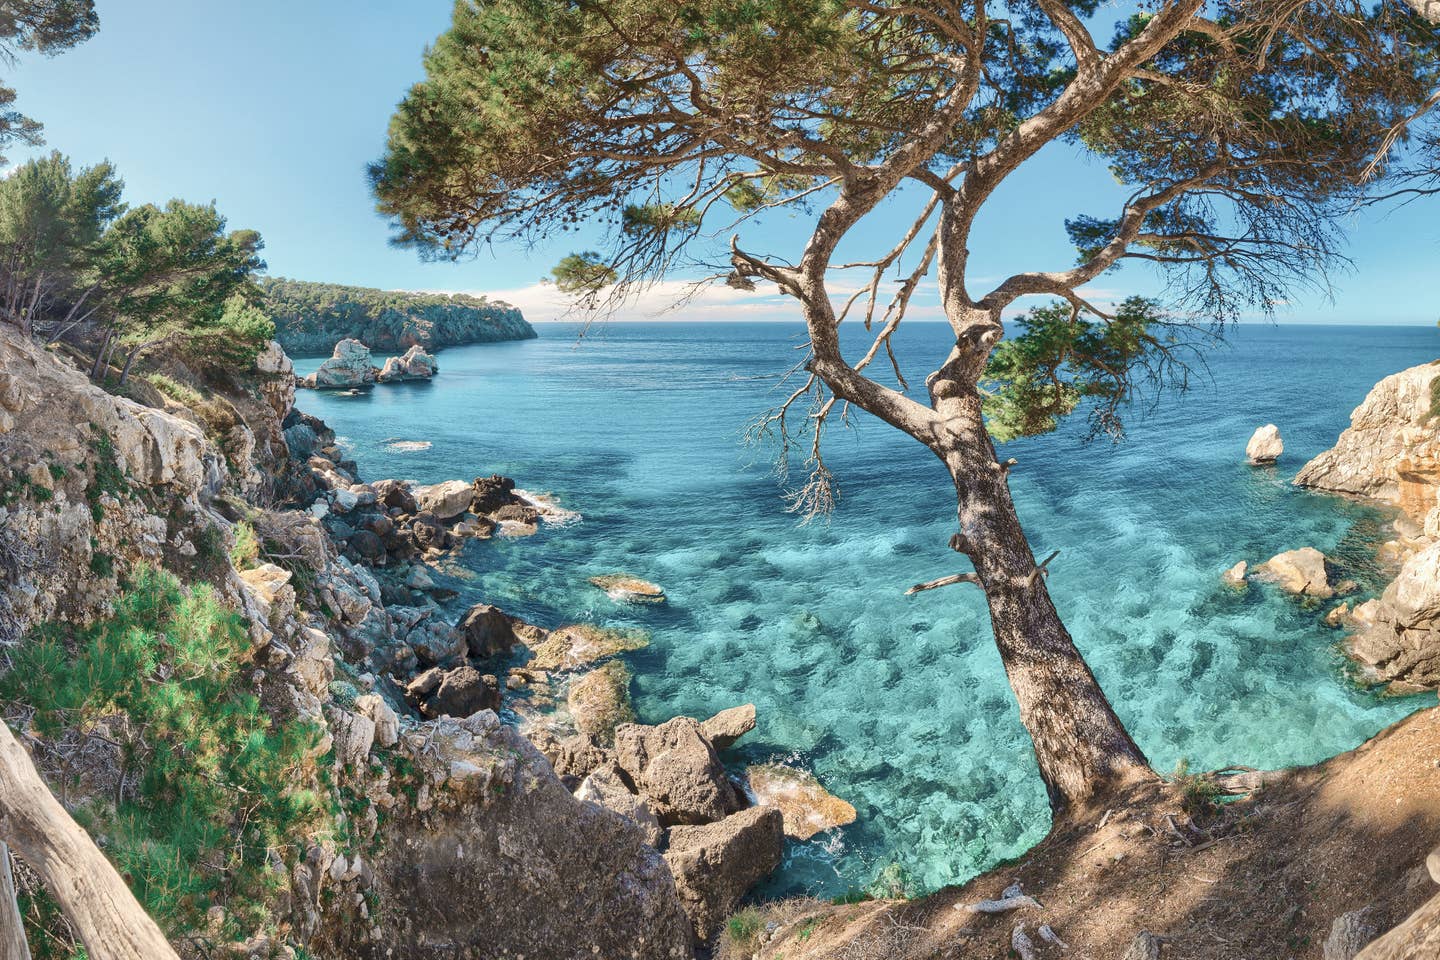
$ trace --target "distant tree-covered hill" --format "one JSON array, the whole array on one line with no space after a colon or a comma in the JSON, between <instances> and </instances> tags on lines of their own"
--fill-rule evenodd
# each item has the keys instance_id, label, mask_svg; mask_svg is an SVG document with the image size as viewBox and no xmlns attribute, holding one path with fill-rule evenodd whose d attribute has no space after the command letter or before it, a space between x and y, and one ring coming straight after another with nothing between
<instances>
[{"instance_id":1,"label":"distant tree-covered hill","mask_svg":"<svg viewBox=\"0 0 1440 960\"><path fill-rule=\"evenodd\" d=\"M271 278L261 281L266 308L275 321L277 338L291 356L329 355L337 341L349 337L359 339L378 352L400 352L417 343L429 350L461 344L535 338L536 334L519 309L503 302L460 294L399 292L333 284Z\"/></svg>"}]
</instances>

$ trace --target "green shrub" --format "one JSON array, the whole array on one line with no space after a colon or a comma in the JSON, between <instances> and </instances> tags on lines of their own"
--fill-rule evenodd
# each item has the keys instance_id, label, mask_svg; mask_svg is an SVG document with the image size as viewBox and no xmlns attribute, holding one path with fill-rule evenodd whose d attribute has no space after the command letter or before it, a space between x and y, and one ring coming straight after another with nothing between
<instances>
[{"instance_id":1,"label":"green shrub","mask_svg":"<svg viewBox=\"0 0 1440 960\"><path fill-rule=\"evenodd\" d=\"M233 543L230 549L229 555L232 565L238 569L244 570L253 566L258 558L260 547L253 525L247 520L239 520L233 530Z\"/></svg>"},{"instance_id":2,"label":"green shrub","mask_svg":"<svg viewBox=\"0 0 1440 960\"><path fill-rule=\"evenodd\" d=\"M270 921L266 907L284 881L266 862L269 850L293 859L296 843L325 822L324 800L304 786L320 732L313 724L273 722L247 687L248 636L244 620L223 606L208 586L187 591L167 572L145 567L138 568L111 617L74 636L51 625L34 632L13 654L13 669L0 680L0 697L32 705L38 730L50 736L122 712L136 735L121 741L122 761L134 788L96 816L109 841L108 853L150 914L171 934L198 926L210 904L225 903L229 916L251 930Z\"/></svg>"},{"instance_id":3,"label":"green shrub","mask_svg":"<svg viewBox=\"0 0 1440 960\"><path fill-rule=\"evenodd\" d=\"M177 402L189 407L197 407L203 399L200 393L191 387L181 383L166 375L157 372L146 374L144 378L162 394Z\"/></svg>"},{"instance_id":4,"label":"green shrub","mask_svg":"<svg viewBox=\"0 0 1440 960\"><path fill-rule=\"evenodd\" d=\"M759 945L759 937L764 928L764 917L760 910L755 907L745 907L733 915L727 920L723 935L728 946L745 954L753 952Z\"/></svg>"}]
</instances>

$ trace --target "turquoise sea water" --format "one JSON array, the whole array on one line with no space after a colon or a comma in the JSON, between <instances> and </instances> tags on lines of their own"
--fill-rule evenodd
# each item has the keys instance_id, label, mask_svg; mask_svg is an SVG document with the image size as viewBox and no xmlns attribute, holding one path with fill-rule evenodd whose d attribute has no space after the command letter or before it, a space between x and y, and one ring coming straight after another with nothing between
<instances>
[{"instance_id":1,"label":"turquoise sea water","mask_svg":"<svg viewBox=\"0 0 1440 960\"><path fill-rule=\"evenodd\" d=\"M643 626L654 634L651 647L630 656L637 712L648 723L754 701L760 722L733 759L738 764L779 756L805 766L860 812L855 825L790 849L769 891L835 894L866 883L884 866L899 862L923 891L964 879L1040 839L1049 825L1044 795L976 590L950 587L906 599L904 587L961 568L946 544L955 522L949 479L926 450L875 420L830 435L828 455L844 496L833 520L802 527L786 512L765 455L739 443L747 422L783 396L777 377L796 360L801 330L783 324L609 324L577 343L577 327L544 324L538 341L449 349L434 383L382 387L362 396L302 393L299 405L333 425L370 480L390 476L429 481L502 472L584 514L581 522L526 539L468 543L461 558L474 577L451 581L467 603L482 598L545 625L578 620ZM1390 517L1344 499L1295 490L1289 482L1304 461L1332 443L1354 407L1380 377L1440 355L1440 338L1432 328L1255 326L1240 328L1191 392L1132 419L1127 442L1081 444L1081 423L1003 449L1020 461L1011 483L1037 555L1060 549L1049 580L1059 609L1124 721L1157 767L1275 766L1316 761L1352 746L1432 698L1380 699L1352 685L1322 613L1266 587L1225 589L1218 574L1240 558L1253 562L1307 544L1342 559L1369 592L1384 584L1371 559ZM616 605L585 581L618 570L657 581L669 592L668 605L641 609ZM919 383L926 359L943 355L948 327L916 323L898 341L901 360ZM1287 453L1276 468L1252 469L1241 461L1250 431L1268 421L1282 427ZM396 440L429 440L430 449L402 452Z\"/></svg>"}]
</instances>

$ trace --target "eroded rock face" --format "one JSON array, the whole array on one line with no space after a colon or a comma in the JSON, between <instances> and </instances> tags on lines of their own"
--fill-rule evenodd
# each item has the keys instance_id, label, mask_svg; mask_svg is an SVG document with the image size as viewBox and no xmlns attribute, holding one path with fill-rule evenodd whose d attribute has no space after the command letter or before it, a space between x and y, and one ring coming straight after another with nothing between
<instances>
[{"instance_id":1,"label":"eroded rock face","mask_svg":"<svg viewBox=\"0 0 1440 960\"><path fill-rule=\"evenodd\" d=\"M396 905L374 931L361 923L336 923L325 931L326 954L368 960L399 956L414 960L488 960L501 957L566 958L590 957L671 960L691 957L691 930L667 865L632 821L598 805L577 800L563 786L538 751L489 711L461 720L443 719L402 736L401 748L414 757L428 799L425 810L408 809L384 820L379 835L390 854L374 862L372 887L381 902Z\"/></svg>"},{"instance_id":2,"label":"eroded rock face","mask_svg":"<svg viewBox=\"0 0 1440 960\"><path fill-rule=\"evenodd\" d=\"M613 661L578 678L568 690L567 703L575 725L579 732L599 744L608 745L614 742L617 728L634 720L628 693L630 674L623 664Z\"/></svg>"},{"instance_id":3,"label":"eroded rock face","mask_svg":"<svg viewBox=\"0 0 1440 960\"><path fill-rule=\"evenodd\" d=\"M1436 493L1440 488L1440 434L1431 422L1432 384L1440 373L1440 365L1432 363L1416 366L1381 380L1352 414L1350 427L1341 433L1335 446L1306 464L1295 478L1296 485L1372 497L1399 506L1420 523L1436 504Z\"/></svg>"},{"instance_id":4,"label":"eroded rock face","mask_svg":"<svg viewBox=\"0 0 1440 960\"><path fill-rule=\"evenodd\" d=\"M710 823L721 819L738 806L734 791L713 748L704 735L699 721L686 717L677 717L657 726L624 723L615 729L615 754L620 767L641 792L652 799L662 822L668 825Z\"/></svg>"},{"instance_id":5,"label":"eroded rock face","mask_svg":"<svg viewBox=\"0 0 1440 960\"><path fill-rule=\"evenodd\" d=\"M1410 557L1375 606L1366 608L1365 616L1372 621L1350 640L1349 651L1351 656L1365 666L1376 681L1390 684L1393 692L1404 693L1440 686L1440 542L1436 542ZM1356 619L1364 625L1357 608Z\"/></svg>"},{"instance_id":6,"label":"eroded rock face","mask_svg":"<svg viewBox=\"0 0 1440 960\"><path fill-rule=\"evenodd\" d=\"M780 866L783 848L783 820L780 811L772 807L754 807L734 814L717 823L698 826L676 826L669 832L670 845L665 857L675 878L676 886L692 921L696 940L704 941L715 935L748 889Z\"/></svg>"},{"instance_id":7,"label":"eroded rock face","mask_svg":"<svg viewBox=\"0 0 1440 960\"><path fill-rule=\"evenodd\" d=\"M598 804L632 821L644 832L647 842L658 848L663 840L664 832L648 800L632 791L625 783L621 771L612 763L606 763L589 774L575 791L576 798Z\"/></svg>"},{"instance_id":8,"label":"eroded rock face","mask_svg":"<svg viewBox=\"0 0 1440 960\"><path fill-rule=\"evenodd\" d=\"M1272 464L1283 454L1284 447L1282 438L1278 427L1271 423L1256 429L1246 446L1246 457L1251 464Z\"/></svg>"}]
</instances>

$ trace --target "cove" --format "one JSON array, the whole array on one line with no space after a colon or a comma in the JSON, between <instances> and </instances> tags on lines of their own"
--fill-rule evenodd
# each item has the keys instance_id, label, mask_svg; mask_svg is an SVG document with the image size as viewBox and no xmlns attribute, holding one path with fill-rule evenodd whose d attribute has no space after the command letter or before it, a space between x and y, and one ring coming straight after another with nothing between
<instances>
[{"instance_id":1,"label":"cove","mask_svg":"<svg viewBox=\"0 0 1440 960\"><path fill-rule=\"evenodd\" d=\"M636 710L645 723L755 702L759 721L736 760L793 759L858 809L857 823L804 844L793 844L767 892L837 896L898 863L919 893L965 879L1040 840L1049 824L1044 794L976 590L958 586L906 598L905 587L962 568L946 544L956 522L949 478L926 450L877 421L829 432L827 459L842 488L837 514L806 526L786 511L771 465L774 450L743 445L746 424L785 397L778 379L801 355L799 325L665 322L594 325L541 324L539 340L445 349L434 383L389 385L358 396L303 392L298 404L335 428L369 480L392 476L426 482L500 472L584 515L582 521L525 539L468 543L446 583L462 593L456 604L484 600L545 625L580 620L650 630L653 645L629 656ZM1333 443L1355 406L1379 378L1437 355L1432 328L1250 324L1232 332L1185 395L1136 404L1124 443L1083 442L1083 417L1051 435L1004 445L1001 455L1017 458L1011 486L1037 556L1059 549L1049 582L1061 614L1118 711L1156 768L1311 763L1351 747L1434 697L1380 698L1355 685L1318 608L1257 584L1237 592L1219 582L1224 568L1309 544L1336 558L1369 596L1387 581L1372 553L1389 534L1390 514L1358 503L1294 489L1289 481L1304 462ZM915 384L944 352L948 327L921 323L903 326L895 344L903 370ZM661 583L670 601L660 608L617 605L586 581L619 570ZM1247 467L1242 452L1252 429L1270 421L1281 426L1287 451L1275 468Z\"/></svg>"}]
</instances>

